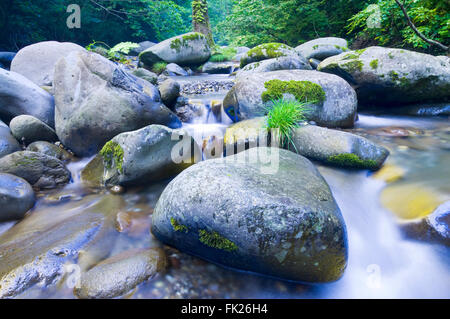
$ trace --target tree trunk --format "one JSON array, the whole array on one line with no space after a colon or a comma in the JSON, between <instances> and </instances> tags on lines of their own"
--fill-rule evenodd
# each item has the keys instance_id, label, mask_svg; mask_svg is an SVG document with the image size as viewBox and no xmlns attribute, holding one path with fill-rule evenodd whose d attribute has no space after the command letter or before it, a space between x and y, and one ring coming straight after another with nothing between
<instances>
[{"instance_id":1,"label":"tree trunk","mask_svg":"<svg viewBox=\"0 0 450 319\"><path fill-rule=\"evenodd\" d=\"M209 45L212 49L215 45L212 34L209 18L208 9L208 5L207 0L192 0L192 13L193 27L194 31L204 34L206 37Z\"/></svg>"}]
</instances>

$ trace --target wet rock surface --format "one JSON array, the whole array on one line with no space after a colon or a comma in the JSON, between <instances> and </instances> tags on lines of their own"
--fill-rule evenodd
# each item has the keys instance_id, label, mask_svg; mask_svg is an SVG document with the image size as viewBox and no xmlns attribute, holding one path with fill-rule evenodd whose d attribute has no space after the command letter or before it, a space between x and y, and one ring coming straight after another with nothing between
<instances>
[{"instance_id":1,"label":"wet rock surface","mask_svg":"<svg viewBox=\"0 0 450 319\"><path fill-rule=\"evenodd\" d=\"M166 265L166 257L164 251L160 249L151 249L147 250L141 249L135 249L114 256L103 261L83 274L79 286L75 288L74 292L77 297L85 299L88 298L112 298L121 296L133 289L139 284L165 269Z\"/></svg>"},{"instance_id":2,"label":"wet rock surface","mask_svg":"<svg viewBox=\"0 0 450 319\"><path fill-rule=\"evenodd\" d=\"M29 115L21 115L16 117L11 120L10 125L11 131L13 135L18 141L22 141L27 144L32 143L36 141L41 141L56 142L58 138L55 131L45 123L34 117Z\"/></svg>"}]
</instances>

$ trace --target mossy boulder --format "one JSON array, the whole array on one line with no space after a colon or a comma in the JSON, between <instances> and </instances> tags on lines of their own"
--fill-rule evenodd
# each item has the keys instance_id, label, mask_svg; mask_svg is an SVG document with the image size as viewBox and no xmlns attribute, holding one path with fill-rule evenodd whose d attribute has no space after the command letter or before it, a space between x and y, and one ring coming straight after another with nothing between
<instances>
[{"instance_id":1,"label":"mossy boulder","mask_svg":"<svg viewBox=\"0 0 450 319\"><path fill-rule=\"evenodd\" d=\"M277 58L269 59L261 61L248 64L237 72L237 77L250 72L267 72L281 70L292 70L296 69L305 70L312 70L312 69L308 61L300 56L293 55L289 56L285 56Z\"/></svg>"},{"instance_id":2,"label":"mossy boulder","mask_svg":"<svg viewBox=\"0 0 450 319\"><path fill-rule=\"evenodd\" d=\"M241 57L240 62L240 67L242 68L248 64L264 60L269 59L286 56L298 56L298 53L292 48L284 44L280 43L267 43L256 46L248 51Z\"/></svg>"},{"instance_id":3,"label":"mossy boulder","mask_svg":"<svg viewBox=\"0 0 450 319\"><path fill-rule=\"evenodd\" d=\"M55 112L56 132L63 145L79 156L89 156L97 153L108 140L121 133L138 129L151 124L161 124L176 128L182 126L177 116L161 103L161 98L157 88L153 84L132 75L120 67L97 54L86 52L73 52L67 56L59 60L55 68L54 80L56 108Z\"/></svg>"},{"instance_id":4,"label":"mossy boulder","mask_svg":"<svg viewBox=\"0 0 450 319\"><path fill-rule=\"evenodd\" d=\"M338 280L342 275L347 263L347 241L346 228L338 206L326 182L311 162L304 157L282 149L254 148L238 154L220 159L213 159L201 162L187 169L170 182L159 199L152 217L152 233L163 242L185 252L228 267L292 281L313 282L328 282ZM272 157L280 166L273 171L265 171L266 164L256 159L264 154Z\"/></svg>"},{"instance_id":5,"label":"mossy boulder","mask_svg":"<svg viewBox=\"0 0 450 319\"><path fill-rule=\"evenodd\" d=\"M320 72L305 70L285 70L269 72L244 74L236 79L236 84L225 97L223 105L225 111L232 120L237 121L243 120L266 115L272 99L287 98L293 98L310 104L310 111L307 115L308 119L314 121L320 125L330 127L350 127L354 124L357 108L357 100L355 91L348 83L339 77Z\"/></svg>"},{"instance_id":6,"label":"mossy boulder","mask_svg":"<svg viewBox=\"0 0 450 319\"><path fill-rule=\"evenodd\" d=\"M378 145L363 137L343 131L334 130L312 125L304 125L294 129L292 138L293 150L310 159L321 161L327 165L351 169L366 169L375 170L381 167L389 154L389 151L383 147Z\"/></svg>"},{"instance_id":7,"label":"mossy boulder","mask_svg":"<svg viewBox=\"0 0 450 319\"><path fill-rule=\"evenodd\" d=\"M346 52L326 59L317 67L319 71L331 73L341 76L354 86L360 103L366 106L377 105L388 105L392 108L405 104L424 102L445 102L450 100L450 63L431 55L400 49L394 49L379 47L370 47L366 49Z\"/></svg>"},{"instance_id":8,"label":"mossy boulder","mask_svg":"<svg viewBox=\"0 0 450 319\"><path fill-rule=\"evenodd\" d=\"M105 144L99 153L82 171L81 177L84 182L93 186L112 185L133 185L148 184L172 177L199 160L200 151L190 136L183 130L174 130L161 125L151 125L138 130L120 134Z\"/></svg>"},{"instance_id":9,"label":"mossy boulder","mask_svg":"<svg viewBox=\"0 0 450 319\"><path fill-rule=\"evenodd\" d=\"M207 61L211 54L211 49L208 44L206 38L203 34L195 32L189 33L170 38L155 45L145 50L139 54L139 59L147 68L151 68L153 64L163 61L169 63L175 63L182 66L191 65L199 65Z\"/></svg>"},{"instance_id":10,"label":"mossy boulder","mask_svg":"<svg viewBox=\"0 0 450 319\"><path fill-rule=\"evenodd\" d=\"M325 37L309 41L298 46L295 49L298 53L308 60L312 58L313 59L323 60L329 57L337 55L342 53L348 51L348 43L345 39L333 37Z\"/></svg>"},{"instance_id":11,"label":"mossy boulder","mask_svg":"<svg viewBox=\"0 0 450 319\"><path fill-rule=\"evenodd\" d=\"M24 179L34 187L38 189L52 189L66 184L71 180L71 175L63 163L59 160L57 158L40 153L27 151L19 151L0 158L0 172L18 176Z\"/></svg>"}]
</instances>

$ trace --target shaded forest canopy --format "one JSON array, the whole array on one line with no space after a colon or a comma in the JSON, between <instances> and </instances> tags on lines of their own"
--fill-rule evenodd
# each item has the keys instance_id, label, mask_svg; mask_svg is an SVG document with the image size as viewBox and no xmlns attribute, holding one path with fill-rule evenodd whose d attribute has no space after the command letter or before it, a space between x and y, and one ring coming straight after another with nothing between
<instances>
[{"instance_id":1,"label":"shaded forest canopy","mask_svg":"<svg viewBox=\"0 0 450 319\"><path fill-rule=\"evenodd\" d=\"M394 0L214 0L208 0L209 16L215 42L220 45L239 45L252 47L258 44L270 42L279 42L294 46L315 38L329 36L336 36L348 39L355 47L373 45L410 48L427 52L440 51L419 38L408 25L400 9ZM16 51L22 47L40 41L51 40L75 42L85 46L94 41L102 41L111 46L124 41L138 42L147 40L157 42L192 30L192 0L4 0L0 2L0 50ZM404 0L405 7L418 30L427 37L443 43L448 43L450 25L450 2L446 0ZM81 8L81 29L69 29L66 25L66 20L69 15L66 11L68 4L78 4Z\"/></svg>"}]
</instances>

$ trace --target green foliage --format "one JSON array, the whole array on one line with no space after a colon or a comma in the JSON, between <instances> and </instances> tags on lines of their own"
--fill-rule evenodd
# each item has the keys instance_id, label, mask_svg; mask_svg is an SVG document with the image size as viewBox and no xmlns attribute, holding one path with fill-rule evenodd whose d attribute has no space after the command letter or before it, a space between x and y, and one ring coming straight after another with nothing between
<instances>
[{"instance_id":1,"label":"green foliage","mask_svg":"<svg viewBox=\"0 0 450 319\"><path fill-rule=\"evenodd\" d=\"M315 83L308 81L283 81L276 79L267 81L264 85L267 90L262 93L261 97L264 103L265 102L281 99L285 93L292 94L296 98L298 102L311 103L319 103L325 101L325 93L321 86Z\"/></svg>"},{"instance_id":2,"label":"green foliage","mask_svg":"<svg viewBox=\"0 0 450 319\"><path fill-rule=\"evenodd\" d=\"M211 62L219 62L230 61L237 54L237 50L233 47L216 47L212 53L212 54L209 60Z\"/></svg>"},{"instance_id":3,"label":"green foliage","mask_svg":"<svg viewBox=\"0 0 450 319\"><path fill-rule=\"evenodd\" d=\"M253 47L262 43L277 42L285 43L291 46L296 46L301 43L315 38L327 36L345 36L345 26L349 18L365 7L365 1L357 0L335 0L331 1L317 0L241 0L235 2L231 14L222 22L217 27L227 34L226 38L232 45Z\"/></svg>"},{"instance_id":4,"label":"green foliage","mask_svg":"<svg viewBox=\"0 0 450 319\"><path fill-rule=\"evenodd\" d=\"M157 74L161 74L165 69L167 65L167 63L165 62L158 62L152 65L151 71Z\"/></svg>"},{"instance_id":5,"label":"green foliage","mask_svg":"<svg viewBox=\"0 0 450 319\"><path fill-rule=\"evenodd\" d=\"M310 109L309 108L306 103L302 103L295 100L289 100L279 99L273 101L268 109L267 122L267 129L271 130L275 128L278 132L276 138L280 146L289 148L292 143L292 139L293 129L298 127L300 122L306 121L306 116Z\"/></svg>"},{"instance_id":6,"label":"green foliage","mask_svg":"<svg viewBox=\"0 0 450 319\"><path fill-rule=\"evenodd\" d=\"M86 45L86 49L93 52L98 53L104 56L113 61L122 63L127 64L131 62L124 55L129 53L132 49L140 46L136 43L128 42L122 42L116 45L111 49L106 43L98 41L94 41L87 46Z\"/></svg>"},{"instance_id":7,"label":"green foliage","mask_svg":"<svg viewBox=\"0 0 450 319\"><path fill-rule=\"evenodd\" d=\"M440 51L420 39L408 25L401 10L394 0L367 1L371 3L351 18L347 26L348 34L374 39L378 45L393 47L404 47L417 49L434 52ZM439 0L405 0L405 6L411 19L419 31L427 37L448 44L448 40L450 35L450 2Z\"/></svg>"},{"instance_id":8,"label":"green foliage","mask_svg":"<svg viewBox=\"0 0 450 319\"><path fill-rule=\"evenodd\" d=\"M124 152L122 148L118 143L112 141L108 141L110 142L107 142L99 153L103 158L106 168L110 169L111 168L115 165L117 170L121 173L123 173L123 162Z\"/></svg>"},{"instance_id":9,"label":"green foliage","mask_svg":"<svg viewBox=\"0 0 450 319\"><path fill-rule=\"evenodd\" d=\"M228 239L222 236L218 233L214 231L212 232L207 231L202 229L203 230L199 230L199 241L203 243L203 244L213 248L224 250L230 252L234 251L238 249L237 245Z\"/></svg>"},{"instance_id":10,"label":"green foliage","mask_svg":"<svg viewBox=\"0 0 450 319\"><path fill-rule=\"evenodd\" d=\"M330 156L327 160L327 162L332 165L342 167L357 169L376 169L378 165L377 165L376 161L372 160L364 160L360 158L355 154L351 153L343 153L338 155Z\"/></svg>"},{"instance_id":11,"label":"green foliage","mask_svg":"<svg viewBox=\"0 0 450 319\"><path fill-rule=\"evenodd\" d=\"M26 45L42 41L51 40L74 42L84 46L91 43L93 39L101 39L111 46L124 41L140 42L146 40L161 41L171 37L191 31L191 0L140 0L128 1L106 0L99 1L81 0L76 1L68 0L50 0L46 1L38 0L17 1L13 0L1 0L0 5L0 44L1 50L16 50ZM69 29L66 25L66 20L69 15L66 11L68 5L74 3L79 4L81 8L81 29Z\"/></svg>"}]
</instances>

